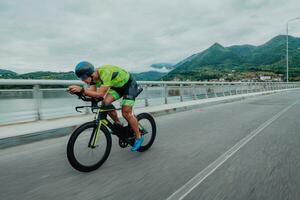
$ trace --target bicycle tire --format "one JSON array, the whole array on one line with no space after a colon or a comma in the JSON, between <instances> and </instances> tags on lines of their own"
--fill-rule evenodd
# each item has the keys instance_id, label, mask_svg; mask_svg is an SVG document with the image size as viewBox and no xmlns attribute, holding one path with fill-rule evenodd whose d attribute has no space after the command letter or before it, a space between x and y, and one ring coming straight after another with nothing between
<instances>
[{"instance_id":1,"label":"bicycle tire","mask_svg":"<svg viewBox=\"0 0 300 200\"><path fill-rule=\"evenodd\" d=\"M152 129L151 133L151 137L148 143L146 144L142 144L140 148L136 151L143 152L149 149L152 145L156 137L156 124L154 119L151 114L147 113L141 113L136 116L136 117L139 122L140 120L145 119L149 121L151 125Z\"/></svg>"},{"instance_id":2,"label":"bicycle tire","mask_svg":"<svg viewBox=\"0 0 300 200\"><path fill-rule=\"evenodd\" d=\"M71 135L68 142L67 147L67 157L69 162L73 168L79 171L84 172L88 172L93 171L99 168L107 159L109 155L111 150L112 142L111 136L108 130L105 126L101 125L100 129L104 134L107 141L105 151L102 157L96 164L88 166L84 165L77 160L75 155L74 152L74 145L79 135L89 128L93 128L97 125L96 124L95 122L88 122L84 124L83 124L76 129L75 130Z\"/></svg>"}]
</instances>

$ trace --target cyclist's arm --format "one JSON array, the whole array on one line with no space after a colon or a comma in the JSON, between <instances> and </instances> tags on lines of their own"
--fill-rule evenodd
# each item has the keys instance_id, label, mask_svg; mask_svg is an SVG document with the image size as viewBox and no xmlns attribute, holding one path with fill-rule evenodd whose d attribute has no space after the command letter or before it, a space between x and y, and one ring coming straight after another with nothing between
<instances>
[{"instance_id":1,"label":"cyclist's arm","mask_svg":"<svg viewBox=\"0 0 300 200\"><path fill-rule=\"evenodd\" d=\"M96 85L89 85L91 86L87 89L85 90L93 91L97 91L97 89Z\"/></svg>"},{"instance_id":2,"label":"cyclist's arm","mask_svg":"<svg viewBox=\"0 0 300 200\"><path fill-rule=\"evenodd\" d=\"M96 91L96 88L94 91L90 90L84 90L84 94L91 97L98 98L102 98L100 97L104 98L104 97L108 91L109 90L109 86L107 86L101 85L98 91Z\"/></svg>"},{"instance_id":3,"label":"cyclist's arm","mask_svg":"<svg viewBox=\"0 0 300 200\"><path fill-rule=\"evenodd\" d=\"M112 84L111 83L112 71L107 70L103 70L100 76L100 77L102 81L102 85L100 87L98 91L90 91L88 90L84 92L85 95L96 98L104 98L107 93L109 89Z\"/></svg>"}]
</instances>

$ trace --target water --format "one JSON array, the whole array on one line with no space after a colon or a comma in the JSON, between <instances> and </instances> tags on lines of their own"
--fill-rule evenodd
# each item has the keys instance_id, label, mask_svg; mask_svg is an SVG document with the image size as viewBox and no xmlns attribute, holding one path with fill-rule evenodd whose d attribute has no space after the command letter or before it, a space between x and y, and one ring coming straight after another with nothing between
<instances>
[{"instance_id":1,"label":"water","mask_svg":"<svg viewBox=\"0 0 300 200\"><path fill-rule=\"evenodd\" d=\"M37 120L37 101L33 97L32 90L25 90L20 92L15 90L9 91L2 91L0 93L0 125L11 123L31 121ZM83 115L85 113L79 113L75 111L75 107L81 105L89 105L89 103L80 100L75 96L69 94L64 91L64 89L42 89L42 95L40 115L42 119L50 119L62 117ZM188 101L193 99L193 91L195 91L197 99L206 98L206 91L208 91L208 98L217 96L222 96L223 92L221 86L210 86L210 88L200 87L195 88L188 87L184 87L182 91L183 93L183 101ZM161 105L165 103L165 91L163 87L148 87L148 102L149 106ZM167 103L173 103L180 102L180 93L178 85L173 87L168 87L167 93L168 95ZM135 102L135 107L145 107L145 91L143 91ZM120 107L120 101L114 103L115 107ZM225 95L229 95L229 88L225 91ZM236 88L231 88L234 92Z\"/></svg>"}]
</instances>

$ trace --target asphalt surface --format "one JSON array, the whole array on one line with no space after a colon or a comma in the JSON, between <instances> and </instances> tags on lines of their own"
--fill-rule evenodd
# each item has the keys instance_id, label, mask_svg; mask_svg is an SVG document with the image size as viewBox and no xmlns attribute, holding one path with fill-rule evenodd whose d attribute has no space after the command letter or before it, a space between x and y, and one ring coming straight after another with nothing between
<instances>
[{"instance_id":1,"label":"asphalt surface","mask_svg":"<svg viewBox=\"0 0 300 200\"><path fill-rule=\"evenodd\" d=\"M66 144L69 136L24 145L6 149L0 151L0 200L43 199L85 200L120 199L124 200L147 199L167 199L196 175L217 159L224 153L262 124L270 119L278 113L300 99L300 91L295 90L257 97L241 101L223 104L162 116L156 118L158 131L156 140L151 149L143 153L132 153L129 148L123 150L118 146L116 138L113 142L112 151L109 158L101 168L91 173L81 173L71 168L66 157ZM262 130L251 140L230 157L187 194L184 199L289 199L293 200L300 199L300 121L300 103L297 103Z\"/></svg>"}]
</instances>

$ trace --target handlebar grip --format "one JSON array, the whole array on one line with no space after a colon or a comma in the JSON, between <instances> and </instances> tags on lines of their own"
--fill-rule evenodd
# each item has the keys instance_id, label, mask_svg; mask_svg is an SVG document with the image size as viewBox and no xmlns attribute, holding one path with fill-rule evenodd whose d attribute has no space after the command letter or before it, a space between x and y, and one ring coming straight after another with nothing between
<instances>
[{"instance_id":1,"label":"handlebar grip","mask_svg":"<svg viewBox=\"0 0 300 200\"><path fill-rule=\"evenodd\" d=\"M76 109L75 110L78 112L82 113L82 111L78 110L85 107L83 106L78 106L74 108Z\"/></svg>"}]
</instances>

